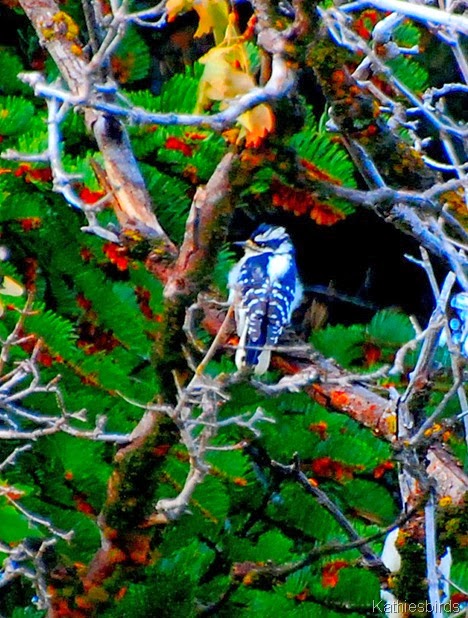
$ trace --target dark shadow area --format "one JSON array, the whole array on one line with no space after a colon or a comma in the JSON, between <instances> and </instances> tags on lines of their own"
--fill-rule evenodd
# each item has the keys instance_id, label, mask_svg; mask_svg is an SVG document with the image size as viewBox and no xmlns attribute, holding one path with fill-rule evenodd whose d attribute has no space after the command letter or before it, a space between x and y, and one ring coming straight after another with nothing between
<instances>
[{"instance_id":1,"label":"dark shadow area","mask_svg":"<svg viewBox=\"0 0 468 618\"><path fill-rule=\"evenodd\" d=\"M305 290L305 296L309 305L314 298L328 306L328 322L349 324L369 321L377 310L389 307L398 308L408 314L413 314L423 323L427 320L433 308L433 298L424 270L405 258L405 253L420 259L419 244L411 238L380 219L370 211L362 209L341 222L329 227L319 226L310 220L282 214L264 219L269 223L286 226L296 246L298 264ZM249 236L259 222L248 221L241 211L234 218L232 229L237 231L234 240ZM443 276L443 268L434 260L435 272Z\"/></svg>"}]
</instances>

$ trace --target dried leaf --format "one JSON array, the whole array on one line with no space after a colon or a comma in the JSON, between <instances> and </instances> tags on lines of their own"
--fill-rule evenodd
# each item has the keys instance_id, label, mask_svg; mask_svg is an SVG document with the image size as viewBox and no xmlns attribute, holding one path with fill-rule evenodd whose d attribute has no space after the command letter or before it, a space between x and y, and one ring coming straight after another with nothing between
<instances>
[{"instance_id":1,"label":"dried leaf","mask_svg":"<svg viewBox=\"0 0 468 618\"><path fill-rule=\"evenodd\" d=\"M221 44L211 50L199 60L206 66L200 82L197 104L197 112L208 108L213 101L221 102L221 109L225 108L233 98L245 94L257 86L256 82L250 71L249 61L244 38L239 34L236 23L235 16L231 14L224 39ZM241 126L237 141L245 139L246 147L258 147L262 141L274 128L275 117L269 105L261 104L241 115L237 121Z\"/></svg>"},{"instance_id":2,"label":"dried leaf","mask_svg":"<svg viewBox=\"0 0 468 618\"><path fill-rule=\"evenodd\" d=\"M275 120L274 114L269 106L264 104L262 104L246 112L239 117L238 121L243 127L245 131L246 147L258 147L268 134L274 130ZM239 139L242 139L244 131L240 131Z\"/></svg>"},{"instance_id":3,"label":"dried leaf","mask_svg":"<svg viewBox=\"0 0 468 618\"><path fill-rule=\"evenodd\" d=\"M0 294L11 296L21 296L24 292L24 287L9 276L4 276L0 283Z\"/></svg>"},{"instance_id":4,"label":"dried leaf","mask_svg":"<svg viewBox=\"0 0 468 618\"><path fill-rule=\"evenodd\" d=\"M226 0L195 0L193 6L199 17L199 24L194 37L200 37L206 34L213 33L216 45L223 40L228 22L228 16L229 12Z\"/></svg>"},{"instance_id":5,"label":"dried leaf","mask_svg":"<svg viewBox=\"0 0 468 618\"><path fill-rule=\"evenodd\" d=\"M168 13L168 22L175 20L176 16L187 11L194 10L198 13L199 22L195 37L200 37L207 34L213 33L216 45L223 40L228 22L229 8L226 0L168 0L166 6Z\"/></svg>"}]
</instances>

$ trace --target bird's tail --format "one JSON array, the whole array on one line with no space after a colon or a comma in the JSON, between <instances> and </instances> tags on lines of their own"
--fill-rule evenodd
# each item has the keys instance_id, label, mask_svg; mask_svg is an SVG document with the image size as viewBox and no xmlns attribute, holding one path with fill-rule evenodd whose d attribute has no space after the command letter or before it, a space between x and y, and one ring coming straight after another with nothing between
<instances>
[{"instance_id":1,"label":"bird's tail","mask_svg":"<svg viewBox=\"0 0 468 618\"><path fill-rule=\"evenodd\" d=\"M265 341L261 339L254 344L249 340L248 333L248 324L245 320L235 355L235 362L239 371L244 371L248 369L253 369L256 375L262 375L268 370L271 357L271 350L264 347Z\"/></svg>"},{"instance_id":2,"label":"bird's tail","mask_svg":"<svg viewBox=\"0 0 468 618\"><path fill-rule=\"evenodd\" d=\"M271 358L271 350L267 349L251 351L240 345L239 345L236 351L235 360L236 365L239 371L244 371L248 369L253 369L256 375L262 375L268 370ZM250 353L255 351L255 354Z\"/></svg>"}]
</instances>

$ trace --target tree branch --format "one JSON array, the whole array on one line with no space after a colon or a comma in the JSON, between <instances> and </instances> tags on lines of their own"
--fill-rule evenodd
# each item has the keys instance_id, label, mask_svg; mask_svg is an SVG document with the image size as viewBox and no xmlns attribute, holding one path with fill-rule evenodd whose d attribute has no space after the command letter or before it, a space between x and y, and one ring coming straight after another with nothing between
<instances>
[{"instance_id":1,"label":"tree branch","mask_svg":"<svg viewBox=\"0 0 468 618\"><path fill-rule=\"evenodd\" d=\"M113 193L113 202L118 220L123 228L139 229L148 232L158 241L161 254L175 256L175 247L167 236L153 213L151 199L132 151L125 127L116 118L88 109L85 113L85 120L88 127L93 133L103 156L107 177ZM71 97L80 100L86 100L92 89L88 74L88 63L81 51L77 27L68 15L61 11L55 0L21 0L20 4L35 29L40 41L52 57L55 62L69 89ZM42 80L36 78L35 91L39 92Z\"/></svg>"}]
</instances>

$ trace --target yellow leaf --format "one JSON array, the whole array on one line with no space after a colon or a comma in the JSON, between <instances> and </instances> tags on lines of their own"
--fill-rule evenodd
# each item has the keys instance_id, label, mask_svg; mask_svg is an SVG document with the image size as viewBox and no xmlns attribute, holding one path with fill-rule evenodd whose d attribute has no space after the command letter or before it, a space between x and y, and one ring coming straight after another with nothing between
<instances>
[{"instance_id":1,"label":"yellow leaf","mask_svg":"<svg viewBox=\"0 0 468 618\"><path fill-rule=\"evenodd\" d=\"M21 296L24 292L24 288L12 278L8 276L4 276L2 281L0 283L0 294L11 296Z\"/></svg>"},{"instance_id":2,"label":"yellow leaf","mask_svg":"<svg viewBox=\"0 0 468 618\"><path fill-rule=\"evenodd\" d=\"M230 13L223 31L223 38L219 44L214 48L208 51L199 61L204 64L213 60L221 54L225 56L226 60L235 65L244 72L249 72L249 62L244 39L240 34L237 25L237 18L234 13Z\"/></svg>"},{"instance_id":3,"label":"yellow leaf","mask_svg":"<svg viewBox=\"0 0 468 618\"><path fill-rule=\"evenodd\" d=\"M245 48L245 44L239 34L236 24L235 17L231 13L224 39L219 45L211 49L200 59L200 63L206 65L200 83L197 101L197 111L204 110L213 100L222 102L247 92L255 86L255 82L249 70L248 56Z\"/></svg>"},{"instance_id":4,"label":"yellow leaf","mask_svg":"<svg viewBox=\"0 0 468 618\"><path fill-rule=\"evenodd\" d=\"M252 77L247 74L232 69L230 65L223 65L219 64L217 67L213 67L208 72L206 83L206 96L213 101L225 101L233 98L238 95L249 91L254 85Z\"/></svg>"},{"instance_id":5,"label":"yellow leaf","mask_svg":"<svg viewBox=\"0 0 468 618\"><path fill-rule=\"evenodd\" d=\"M194 36L199 37L212 32L217 45L223 40L228 22L229 9L227 0L168 0L166 4L168 15L168 21L170 22L174 20L178 14L191 10L195 10L199 18L199 24Z\"/></svg>"},{"instance_id":6,"label":"yellow leaf","mask_svg":"<svg viewBox=\"0 0 468 618\"><path fill-rule=\"evenodd\" d=\"M256 82L250 71L245 41L237 29L236 18L234 14L229 14L228 23L223 41L218 45L207 52L199 61L205 66L199 86L196 111L200 112L209 107L212 102L219 102L221 110L229 105L232 99L249 92L256 87ZM273 131L275 118L271 109L268 105L262 104L246 112L239 117L238 122L242 127L237 140L241 140L245 138L247 147L258 147L267 134Z\"/></svg>"},{"instance_id":7,"label":"yellow leaf","mask_svg":"<svg viewBox=\"0 0 468 618\"><path fill-rule=\"evenodd\" d=\"M178 14L187 11L191 10L193 7L193 0L167 0L166 7L168 15L168 21L172 22Z\"/></svg>"},{"instance_id":8,"label":"yellow leaf","mask_svg":"<svg viewBox=\"0 0 468 618\"><path fill-rule=\"evenodd\" d=\"M194 0L193 7L199 17L199 24L194 37L200 37L213 31L214 38L217 45L223 40L228 22L229 9L226 0Z\"/></svg>"},{"instance_id":9,"label":"yellow leaf","mask_svg":"<svg viewBox=\"0 0 468 618\"><path fill-rule=\"evenodd\" d=\"M238 120L239 124L243 127L239 135L239 141L245 136L245 145L248 147L258 147L268 134L274 130L275 118L271 108L265 104L261 104L241 115Z\"/></svg>"}]
</instances>

